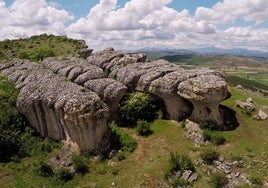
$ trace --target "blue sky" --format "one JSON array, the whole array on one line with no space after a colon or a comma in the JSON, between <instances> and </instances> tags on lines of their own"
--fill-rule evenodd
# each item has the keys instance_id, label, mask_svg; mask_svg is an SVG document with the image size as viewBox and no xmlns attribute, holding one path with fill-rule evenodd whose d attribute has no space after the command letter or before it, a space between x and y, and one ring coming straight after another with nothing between
<instances>
[{"instance_id":1,"label":"blue sky","mask_svg":"<svg viewBox=\"0 0 268 188\"><path fill-rule=\"evenodd\" d=\"M233 48L244 48L254 50L268 51L268 0L75 0L0 0L0 40L18 38L23 38L44 33L59 35L66 35L73 38L82 39L86 41L88 45L94 49L100 49L112 46L117 49L163 48L178 49L189 49L215 46L215 47L228 49Z\"/></svg>"}]
</instances>

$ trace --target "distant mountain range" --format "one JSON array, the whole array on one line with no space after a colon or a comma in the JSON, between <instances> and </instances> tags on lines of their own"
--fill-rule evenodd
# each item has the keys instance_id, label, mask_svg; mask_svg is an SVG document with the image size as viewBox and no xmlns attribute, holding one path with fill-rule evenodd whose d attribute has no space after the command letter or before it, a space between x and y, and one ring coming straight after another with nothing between
<instances>
[{"instance_id":1,"label":"distant mountain range","mask_svg":"<svg viewBox=\"0 0 268 188\"><path fill-rule=\"evenodd\" d=\"M211 46L213 47L208 47L192 49L168 49L150 48L146 48L138 50L138 52L144 52L152 54L159 54L159 56L164 55L195 55L200 54L219 55L230 55L244 57L251 58L257 60L267 60L268 58L268 50L267 52L255 50L251 50L240 48L228 49L224 49L215 47Z\"/></svg>"}]
</instances>

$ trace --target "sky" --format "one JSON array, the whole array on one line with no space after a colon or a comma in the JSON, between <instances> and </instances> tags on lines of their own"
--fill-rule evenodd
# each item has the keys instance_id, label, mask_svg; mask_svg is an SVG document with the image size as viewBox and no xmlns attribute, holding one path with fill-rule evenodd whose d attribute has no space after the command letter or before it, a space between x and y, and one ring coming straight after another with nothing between
<instances>
[{"instance_id":1,"label":"sky","mask_svg":"<svg viewBox=\"0 0 268 188\"><path fill-rule=\"evenodd\" d=\"M0 40L9 39L26 38L31 36L45 33L57 35L66 35L71 38L80 39L85 40L90 48L98 50L109 47L114 47L115 49L132 50L156 48L165 49L191 49L215 46L214 47L227 49L238 48L242 48L252 50L268 51L268 0L0 0Z\"/></svg>"}]
</instances>

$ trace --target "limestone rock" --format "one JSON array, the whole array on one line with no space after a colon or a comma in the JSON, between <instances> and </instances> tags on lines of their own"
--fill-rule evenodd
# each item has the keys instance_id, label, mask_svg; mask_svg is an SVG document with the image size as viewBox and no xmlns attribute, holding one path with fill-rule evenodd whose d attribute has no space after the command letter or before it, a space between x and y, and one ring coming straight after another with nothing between
<instances>
[{"instance_id":1,"label":"limestone rock","mask_svg":"<svg viewBox=\"0 0 268 188\"><path fill-rule=\"evenodd\" d=\"M239 100L236 100L236 106L240 107L240 108L252 111L252 112L255 111L255 105L251 102L246 102L248 101L244 102Z\"/></svg>"},{"instance_id":2,"label":"limestone rock","mask_svg":"<svg viewBox=\"0 0 268 188\"><path fill-rule=\"evenodd\" d=\"M266 120L268 117L267 113L263 112L265 111L259 110L258 114L255 116L254 117L255 119L260 120Z\"/></svg>"},{"instance_id":3,"label":"limestone rock","mask_svg":"<svg viewBox=\"0 0 268 188\"><path fill-rule=\"evenodd\" d=\"M108 107L101 100L95 92L88 91L78 85L68 81L63 77L56 75L51 71L43 68L42 66L32 62L16 60L13 64L13 66L2 71L5 74L9 72L9 78L18 85L20 86L20 91L17 102L17 105L20 112L25 115L31 125L44 137L49 137L58 140L66 140L68 136L71 140L79 145L80 149L88 150L99 153L105 152L110 148L109 133L107 124L107 120L110 114ZM24 77L24 79L22 79L13 75L20 75Z\"/></svg>"},{"instance_id":4,"label":"limestone rock","mask_svg":"<svg viewBox=\"0 0 268 188\"><path fill-rule=\"evenodd\" d=\"M199 122L208 120L212 120L219 124L223 124L221 115L219 111L219 103L225 99L226 99L228 95L228 91L226 81L221 77L214 75L201 75L201 76L188 79L180 83L178 87L178 94L182 97L188 99L193 105L193 111L189 119L193 120L195 122Z\"/></svg>"},{"instance_id":5,"label":"limestone rock","mask_svg":"<svg viewBox=\"0 0 268 188\"><path fill-rule=\"evenodd\" d=\"M149 93L158 101L163 104L166 110L166 118L176 120L187 118L197 123L206 120L212 120L216 122L220 125L224 123L218 104L228 96L228 89L222 73L217 71L204 68L186 70L177 65L161 60L150 62L146 62L146 55L141 53L122 53L110 48L91 54L91 50L85 51L88 47L84 46L84 51L80 55L84 58L74 57L53 57L44 59L41 64L34 63L24 60L15 59L14 61L8 64L0 64L0 71L7 76L20 90L18 101L18 108L24 114L31 124L42 136L46 136L58 140L70 140L70 142L75 143L82 149L90 150L98 152L102 152L107 151L110 145L110 140L108 127L108 123L113 120L117 120L118 109L122 99L127 92L139 91Z\"/></svg>"}]
</instances>

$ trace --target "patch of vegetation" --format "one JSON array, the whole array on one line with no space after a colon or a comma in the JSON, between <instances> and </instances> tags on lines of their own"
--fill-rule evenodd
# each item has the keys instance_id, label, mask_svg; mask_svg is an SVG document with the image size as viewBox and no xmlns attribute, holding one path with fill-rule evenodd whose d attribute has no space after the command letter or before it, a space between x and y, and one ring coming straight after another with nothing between
<instances>
[{"instance_id":1,"label":"patch of vegetation","mask_svg":"<svg viewBox=\"0 0 268 188\"><path fill-rule=\"evenodd\" d=\"M210 149L206 149L208 150L203 151L200 156L201 158L205 163L210 165L213 164L213 161L218 159L219 158L219 154L216 150Z\"/></svg>"},{"instance_id":2,"label":"patch of vegetation","mask_svg":"<svg viewBox=\"0 0 268 188\"><path fill-rule=\"evenodd\" d=\"M83 174L87 173L89 170L88 159L82 156L78 155L73 155L71 159L75 172Z\"/></svg>"},{"instance_id":3,"label":"patch of vegetation","mask_svg":"<svg viewBox=\"0 0 268 188\"><path fill-rule=\"evenodd\" d=\"M169 162L168 167L165 173L164 177L173 187L184 186L188 185L190 183L180 177L185 170L191 170L193 173L195 170L195 168L190 158L186 155L180 155L176 153L170 153L169 158Z\"/></svg>"},{"instance_id":4,"label":"patch of vegetation","mask_svg":"<svg viewBox=\"0 0 268 188\"><path fill-rule=\"evenodd\" d=\"M228 182L228 180L224 174L222 173L216 172L218 173L213 174L210 180L210 183L213 187L218 188L223 188Z\"/></svg>"},{"instance_id":5,"label":"patch of vegetation","mask_svg":"<svg viewBox=\"0 0 268 188\"><path fill-rule=\"evenodd\" d=\"M0 41L0 60L6 61L10 61L14 58L28 59L31 61L39 62L40 61L47 57L51 57L58 56L78 55L80 51L84 45L84 43L78 40L70 39L65 36L57 36L51 35L44 34L37 36L33 36L29 38L24 39L8 40Z\"/></svg>"},{"instance_id":6,"label":"patch of vegetation","mask_svg":"<svg viewBox=\"0 0 268 188\"><path fill-rule=\"evenodd\" d=\"M140 120L152 121L157 117L157 113L158 111L157 106L154 102L153 98L148 94L140 92L133 92L126 97L122 103L119 110L120 112L121 117L124 123L128 125L136 126L137 121Z\"/></svg>"},{"instance_id":7,"label":"patch of vegetation","mask_svg":"<svg viewBox=\"0 0 268 188\"><path fill-rule=\"evenodd\" d=\"M262 178L260 176L256 175L251 175L249 179L252 184L257 185L263 185Z\"/></svg>"},{"instance_id":8,"label":"patch of vegetation","mask_svg":"<svg viewBox=\"0 0 268 188\"><path fill-rule=\"evenodd\" d=\"M167 179L171 176L175 175L176 173L177 172L186 170L190 170L194 172L195 170L195 168L191 160L188 156L184 155L180 155L176 153L170 153L169 158L169 164L167 169L165 173L165 179Z\"/></svg>"},{"instance_id":9,"label":"patch of vegetation","mask_svg":"<svg viewBox=\"0 0 268 188\"><path fill-rule=\"evenodd\" d=\"M150 123L144 120L139 120L137 123L137 125L135 129L136 129L137 134L143 136L147 136L151 134L152 134L152 130L150 128Z\"/></svg>"},{"instance_id":10,"label":"patch of vegetation","mask_svg":"<svg viewBox=\"0 0 268 188\"><path fill-rule=\"evenodd\" d=\"M208 130L203 130L203 133L204 141L207 141L215 143L217 145L221 145L225 144L226 140L226 139L222 134L221 132L216 132Z\"/></svg>"},{"instance_id":11,"label":"patch of vegetation","mask_svg":"<svg viewBox=\"0 0 268 188\"><path fill-rule=\"evenodd\" d=\"M50 177L54 176L54 174L52 166L49 165L43 161L42 161L40 162L39 162L35 165L34 170L37 174L38 175L44 177Z\"/></svg>"},{"instance_id":12,"label":"patch of vegetation","mask_svg":"<svg viewBox=\"0 0 268 188\"><path fill-rule=\"evenodd\" d=\"M14 86L13 84L9 83L6 77L1 76L0 79L0 133L0 161L7 162L11 160L18 160L23 157L36 155L37 156L43 155L49 152L54 148L60 147L60 144L53 141L47 138L43 139L37 136L33 129L29 128L26 120L19 112L16 107L16 103L18 94L18 90Z\"/></svg>"},{"instance_id":13,"label":"patch of vegetation","mask_svg":"<svg viewBox=\"0 0 268 188\"><path fill-rule=\"evenodd\" d=\"M70 171L69 169L65 168L61 168L57 170L56 175L58 179L64 182L65 182L69 181L73 179L73 175Z\"/></svg>"},{"instance_id":14,"label":"patch of vegetation","mask_svg":"<svg viewBox=\"0 0 268 188\"><path fill-rule=\"evenodd\" d=\"M125 132L113 122L109 125L110 131L111 129L112 139L112 144L115 148L120 149L124 150L122 151L132 152L136 149L137 145L136 141Z\"/></svg>"},{"instance_id":15,"label":"patch of vegetation","mask_svg":"<svg viewBox=\"0 0 268 188\"><path fill-rule=\"evenodd\" d=\"M217 125L218 124L212 121L202 121L199 126L201 129L209 130L213 131L211 130L219 130L219 126Z\"/></svg>"}]
</instances>

